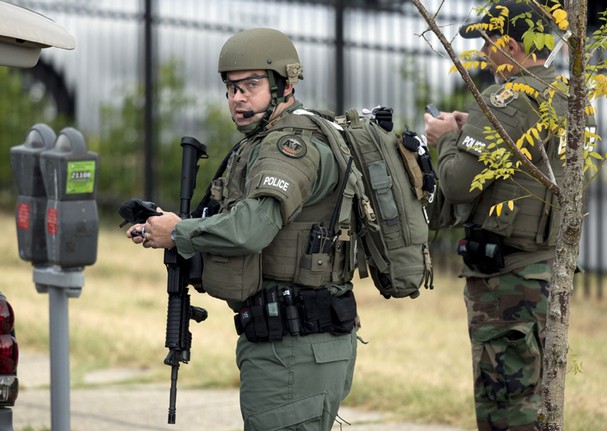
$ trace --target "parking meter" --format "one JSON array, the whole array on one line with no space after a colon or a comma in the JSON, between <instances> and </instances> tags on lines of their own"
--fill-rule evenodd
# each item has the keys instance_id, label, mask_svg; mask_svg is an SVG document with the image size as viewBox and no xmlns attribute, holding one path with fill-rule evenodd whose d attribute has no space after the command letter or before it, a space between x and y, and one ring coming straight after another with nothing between
<instances>
[{"instance_id":1,"label":"parking meter","mask_svg":"<svg viewBox=\"0 0 607 431\"><path fill-rule=\"evenodd\" d=\"M46 229L45 233L47 249L48 261L63 268L74 268L92 264L96 261L99 226L97 206L95 199L96 188L97 154L88 151L83 135L75 128L65 128L58 134L53 147L40 153L40 169L47 196L47 201L45 221Z\"/></svg>"},{"instance_id":2,"label":"parking meter","mask_svg":"<svg viewBox=\"0 0 607 431\"><path fill-rule=\"evenodd\" d=\"M19 254L22 260L31 261L34 265L43 264L48 261L45 233L45 219L47 203L46 191L40 170L40 154L44 151L52 148L56 139L56 134L50 127L44 124L36 124L29 131L23 144L10 148L10 162L19 194L16 209L16 220Z\"/></svg>"}]
</instances>

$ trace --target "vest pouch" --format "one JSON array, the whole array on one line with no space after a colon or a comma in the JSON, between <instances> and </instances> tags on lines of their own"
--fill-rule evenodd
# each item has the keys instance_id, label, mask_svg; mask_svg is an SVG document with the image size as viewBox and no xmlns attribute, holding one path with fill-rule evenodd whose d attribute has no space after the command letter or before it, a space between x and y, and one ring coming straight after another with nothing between
<instances>
[{"instance_id":1,"label":"vest pouch","mask_svg":"<svg viewBox=\"0 0 607 431\"><path fill-rule=\"evenodd\" d=\"M487 216L482 224L482 228L506 238L511 236L514 228L518 212L519 212L519 204L515 205L511 211L505 203L499 216L498 216L495 209L490 217L487 213Z\"/></svg>"},{"instance_id":2,"label":"vest pouch","mask_svg":"<svg viewBox=\"0 0 607 431\"><path fill-rule=\"evenodd\" d=\"M347 280L351 280L353 274L353 270L348 267L349 263L350 245L350 241L341 241L339 240L335 242L333 249L334 252L332 268L332 283L340 284Z\"/></svg>"},{"instance_id":3,"label":"vest pouch","mask_svg":"<svg viewBox=\"0 0 607 431\"><path fill-rule=\"evenodd\" d=\"M325 253L315 253L311 254L304 254L300 260L300 264L294 279L294 283L298 285L310 287L317 287L325 285L331 281L332 266L329 254Z\"/></svg>"},{"instance_id":4,"label":"vest pouch","mask_svg":"<svg viewBox=\"0 0 607 431\"><path fill-rule=\"evenodd\" d=\"M261 265L262 259L261 254L250 254L239 256L223 256L203 253L203 258L204 268L202 276L202 283L204 290L212 296L220 299L232 301L243 301L261 289L262 280L261 273Z\"/></svg>"}]
</instances>

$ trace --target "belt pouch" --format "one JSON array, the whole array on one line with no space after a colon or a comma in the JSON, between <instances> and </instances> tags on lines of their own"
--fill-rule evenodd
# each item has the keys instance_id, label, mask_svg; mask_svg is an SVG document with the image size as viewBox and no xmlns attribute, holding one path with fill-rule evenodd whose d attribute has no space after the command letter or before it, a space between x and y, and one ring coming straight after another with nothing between
<instances>
[{"instance_id":1,"label":"belt pouch","mask_svg":"<svg viewBox=\"0 0 607 431\"><path fill-rule=\"evenodd\" d=\"M319 328L320 332L328 332L332 330L333 324L333 318L331 308L331 304L332 300L329 291L326 289L318 289L316 291L317 305L319 309L318 316L319 314Z\"/></svg>"},{"instance_id":2,"label":"belt pouch","mask_svg":"<svg viewBox=\"0 0 607 431\"><path fill-rule=\"evenodd\" d=\"M303 289L298 292L298 299L297 304L301 321L301 335L306 335L319 332L318 321L318 309L316 305L316 295L313 289Z\"/></svg>"},{"instance_id":3,"label":"belt pouch","mask_svg":"<svg viewBox=\"0 0 607 431\"><path fill-rule=\"evenodd\" d=\"M277 288L269 288L264 291L266 300L267 323L268 333L268 341L272 342L275 341L281 341L283 337L283 332L282 317L280 312L280 308L278 300L278 293Z\"/></svg>"},{"instance_id":4,"label":"belt pouch","mask_svg":"<svg viewBox=\"0 0 607 431\"><path fill-rule=\"evenodd\" d=\"M264 308L265 308L263 292L258 292L246 301L248 303L252 321L245 330L245 332L249 341L257 342L266 341L268 340L268 331L266 318L264 314Z\"/></svg>"},{"instance_id":5,"label":"belt pouch","mask_svg":"<svg viewBox=\"0 0 607 431\"><path fill-rule=\"evenodd\" d=\"M357 314L355 298L353 292L350 290L341 295L331 297L331 306L334 319L333 326L331 333L338 335L350 333L354 327L355 319Z\"/></svg>"}]
</instances>

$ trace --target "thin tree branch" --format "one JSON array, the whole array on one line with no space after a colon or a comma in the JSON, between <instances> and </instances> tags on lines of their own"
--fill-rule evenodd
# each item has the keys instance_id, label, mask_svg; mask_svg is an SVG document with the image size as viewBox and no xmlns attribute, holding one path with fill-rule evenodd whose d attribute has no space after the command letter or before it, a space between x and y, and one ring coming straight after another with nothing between
<instances>
[{"instance_id":1,"label":"thin tree branch","mask_svg":"<svg viewBox=\"0 0 607 431\"><path fill-rule=\"evenodd\" d=\"M463 66L454 51L452 47L438 27L434 19L419 0L411 0L422 16L430 28L438 38L447 52L472 94L474 98L490 122L509 148L518 158L526 169L546 187L556 195L560 197L561 193L561 188L540 171L519 149L493 114L485 102L482 98L480 93L473 82L468 72Z\"/></svg>"}]
</instances>

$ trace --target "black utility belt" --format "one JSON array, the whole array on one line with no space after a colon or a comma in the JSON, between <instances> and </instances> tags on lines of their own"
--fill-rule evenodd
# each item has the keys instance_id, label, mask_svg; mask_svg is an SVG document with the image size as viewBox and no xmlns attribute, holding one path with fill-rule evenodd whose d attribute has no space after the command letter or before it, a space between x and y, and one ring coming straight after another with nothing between
<instances>
[{"instance_id":1,"label":"black utility belt","mask_svg":"<svg viewBox=\"0 0 607 431\"><path fill-rule=\"evenodd\" d=\"M465 263L470 267L486 274L490 274L498 272L504 268L504 257L510 254L521 251L521 250L504 244L503 237L483 229L479 225L469 224L465 224L465 238L459 241L457 249L458 254L462 256Z\"/></svg>"},{"instance_id":2,"label":"black utility belt","mask_svg":"<svg viewBox=\"0 0 607 431\"><path fill-rule=\"evenodd\" d=\"M256 342L268 342L281 341L285 335L302 336L324 332L328 332L338 336L350 333L354 327L356 315L356 302L352 290L348 291L339 296L332 296L326 288L312 289L294 289L290 287L275 287L263 289L246 300L241 309L234 317L236 330L239 335L244 333L249 341Z\"/></svg>"}]
</instances>

